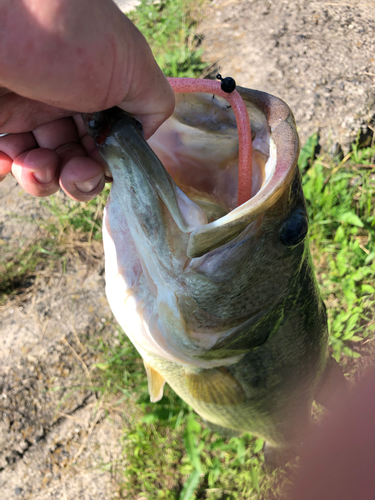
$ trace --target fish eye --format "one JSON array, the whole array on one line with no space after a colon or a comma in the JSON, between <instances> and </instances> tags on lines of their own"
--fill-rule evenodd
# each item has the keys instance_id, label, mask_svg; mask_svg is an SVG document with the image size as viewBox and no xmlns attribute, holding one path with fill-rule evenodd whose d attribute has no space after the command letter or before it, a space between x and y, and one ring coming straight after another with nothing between
<instances>
[{"instance_id":1,"label":"fish eye","mask_svg":"<svg viewBox=\"0 0 375 500\"><path fill-rule=\"evenodd\" d=\"M303 241L308 231L308 223L306 215L303 210L298 209L293 212L289 218L282 226L279 233L281 242L285 246L289 248L293 247L297 245Z\"/></svg>"},{"instance_id":2,"label":"fish eye","mask_svg":"<svg viewBox=\"0 0 375 500\"><path fill-rule=\"evenodd\" d=\"M295 179L294 180L291 189L291 193L293 193L295 195L299 194L299 193L301 190L301 183L299 179L297 178Z\"/></svg>"}]
</instances>

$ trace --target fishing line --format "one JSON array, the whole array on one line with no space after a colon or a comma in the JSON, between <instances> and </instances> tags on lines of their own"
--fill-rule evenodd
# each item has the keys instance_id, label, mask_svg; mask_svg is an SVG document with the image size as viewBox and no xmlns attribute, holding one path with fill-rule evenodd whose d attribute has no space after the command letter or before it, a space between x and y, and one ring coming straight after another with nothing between
<instances>
[{"instance_id":1,"label":"fishing line","mask_svg":"<svg viewBox=\"0 0 375 500\"><path fill-rule=\"evenodd\" d=\"M205 45L204 48L204 52L208 54L210 59L210 60L214 62L203 61L209 65L204 69L199 78L205 78L212 75L216 72L224 68L225 64L229 57L229 52L226 54L218 58L209 46ZM203 45L204 41L204 37L196 34L193 36L199 40L199 45Z\"/></svg>"}]
</instances>

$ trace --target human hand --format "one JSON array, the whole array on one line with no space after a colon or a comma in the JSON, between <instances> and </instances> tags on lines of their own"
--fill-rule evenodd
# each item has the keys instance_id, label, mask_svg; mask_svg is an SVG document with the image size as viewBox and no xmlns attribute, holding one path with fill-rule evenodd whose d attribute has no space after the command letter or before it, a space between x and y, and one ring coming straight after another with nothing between
<instances>
[{"instance_id":1,"label":"human hand","mask_svg":"<svg viewBox=\"0 0 375 500\"><path fill-rule=\"evenodd\" d=\"M53 3L42 0L0 0L0 33L2 33L0 51L0 133L7 132L11 134L0 139L0 180L11 172L26 191L36 196L47 196L57 191L60 185L71 198L82 201L92 199L103 189L105 180L105 165L83 125L80 113L97 111L117 105L135 116L142 122L146 138L150 137L162 122L173 112L175 95L154 59L147 43L141 34L111 0L59 0Z\"/></svg>"}]
</instances>

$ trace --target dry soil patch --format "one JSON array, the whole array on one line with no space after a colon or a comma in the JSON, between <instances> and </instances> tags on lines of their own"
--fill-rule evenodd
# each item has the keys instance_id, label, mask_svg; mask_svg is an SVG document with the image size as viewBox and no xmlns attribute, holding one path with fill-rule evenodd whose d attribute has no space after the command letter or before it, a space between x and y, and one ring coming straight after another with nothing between
<instances>
[{"instance_id":1,"label":"dry soil patch","mask_svg":"<svg viewBox=\"0 0 375 500\"><path fill-rule=\"evenodd\" d=\"M333 2L304 0L213 0L206 4L198 31L203 37L204 58L213 64L217 63L222 75L234 77L239 85L268 92L286 101L294 112L302 143L314 132L319 131L322 145L327 150L337 151L337 143L347 151L360 130L372 133L375 121L375 2L371 0L362 2L339 0Z\"/></svg>"}]
</instances>

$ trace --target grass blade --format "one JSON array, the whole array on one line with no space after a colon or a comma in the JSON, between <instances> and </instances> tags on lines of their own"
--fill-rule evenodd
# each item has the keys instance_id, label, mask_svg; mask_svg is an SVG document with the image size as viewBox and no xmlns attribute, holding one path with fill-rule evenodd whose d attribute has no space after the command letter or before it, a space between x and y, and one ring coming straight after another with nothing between
<instances>
[{"instance_id":1,"label":"grass blade","mask_svg":"<svg viewBox=\"0 0 375 500\"><path fill-rule=\"evenodd\" d=\"M185 483L179 497L179 500L190 500L192 497L200 481L201 471L202 470L195 469L190 475L188 479Z\"/></svg>"}]
</instances>

